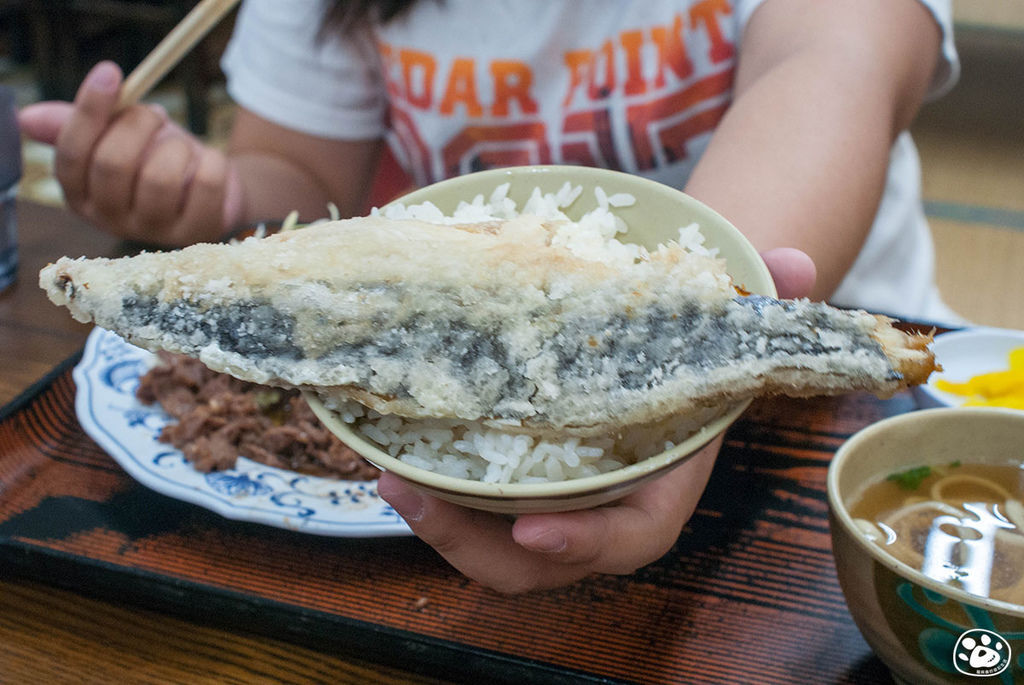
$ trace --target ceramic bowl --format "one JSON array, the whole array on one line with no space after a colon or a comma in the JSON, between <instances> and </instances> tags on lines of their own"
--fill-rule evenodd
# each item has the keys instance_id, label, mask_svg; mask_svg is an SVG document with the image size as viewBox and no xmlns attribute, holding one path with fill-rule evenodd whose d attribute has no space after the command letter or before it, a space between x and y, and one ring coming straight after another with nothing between
<instances>
[{"instance_id":1,"label":"ceramic bowl","mask_svg":"<svg viewBox=\"0 0 1024 685\"><path fill-rule=\"evenodd\" d=\"M899 682L919 685L976 682L1012 683L1024 682L1024 607L977 596L929 578L893 557L859 531L847 507L858 500L865 488L892 473L925 464L942 465L966 458L1002 463L1024 460L1024 412L992 408L936 408L907 413L877 423L856 434L839 449L830 466L827 482L832 542L838 578L852 616L862 635Z\"/></svg>"},{"instance_id":2,"label":"ceramic bowl","mask_svg":"<svg viewBox=\"0 0 1024 685\"><path fill-rule=\"evenodd\" d=\"M1008 369L1008 356L1011 351L1024 346L1024 331L994 328L970 328L937 335L932 346L937 362L944 369L940 372L931 374L927 383L915 387L913 391L919 406L925 408L951 406L960 406L966 401L966 397L942 391L935 385L939 379L955 382L963 382L979 374Z\"/></svg>"},{"instance_id":3,"label":"ceramic bowl","mask_svg":"<svg viewBox=\"0 0 1024 685\"><path fill-rule=\"evenodd\" d=\"M636 199L634 206L615 209L615 213L627 222L629 231L619 238L652 247L678 237L678 229L697 221L706 240L705 245L719 249L736 284L753 293L775 296L776 292L768 270L755 249L735 227L705 205L673 188L629 174L583 167L541 166L500 169L465 175L417 190L397 200L407 205L430 201L449 215L462 200L471 201L476 194L490 195L501 183L510 182L509 196L522 207L535 187L546 193L558 191L566 181L583 187L583 193L566 212L574 220L597 206L594 189L599 186L608 194L631 193ZM725 408L717 417L674 448L618 470L595 476L559 482L535 484L494 484L445 476L407 464L394 458L336 416L311 396L310 404L329 430L379 468L395 473L433 495L461 505L496 512L513 514L561 511L588 508L616 500L671 469L681 465L724 430L743 412L748 402Z\"/></svg>"}]
</instances>

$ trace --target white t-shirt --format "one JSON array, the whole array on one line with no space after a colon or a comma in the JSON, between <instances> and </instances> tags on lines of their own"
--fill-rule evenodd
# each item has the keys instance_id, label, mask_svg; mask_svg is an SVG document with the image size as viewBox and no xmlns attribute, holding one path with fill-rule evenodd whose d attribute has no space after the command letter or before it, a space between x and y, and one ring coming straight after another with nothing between
<instances>
[{"instance_id":1,"label":"white t-shirt","mask_svg":"<svg viewBox=\"0 0 1024 685\"><path fill-rule=\"evenodd\" d=\"M230 94L240 105L278 124L316 136L341 139L387 138L397 158L419 185L480 169L521 164L583 164L629 171L682 189L728 104L744 25L763 0L442 0L419 0L410 12L381 27L346 36L337 31L321 32L323 4L317 0L245 0L223 62ZM893 147L885 194L872 230L855 264L831 299L837 304L941 323L957 318L940 300L934 284L934 259L930 233L921 208L918 158L909 134L903 133ZM929 8L943 32L942 55L929 93L933 97L951 88L960 68L953 43L950 0L918 0Z\"/></svg>"}]
</instances>

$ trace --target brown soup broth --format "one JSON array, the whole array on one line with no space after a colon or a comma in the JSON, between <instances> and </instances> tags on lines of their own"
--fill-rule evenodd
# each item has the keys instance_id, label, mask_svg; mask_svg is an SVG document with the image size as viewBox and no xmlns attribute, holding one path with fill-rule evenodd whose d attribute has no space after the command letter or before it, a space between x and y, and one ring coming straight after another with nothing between
<instances>
[{"instance_id":1,"label":"brown soup broth","mask_svg":"<svg viewBox=\"0 0 1024 685\"><path fill-rule=\"evenodd\" d=\"M932 466L928 473L903 471L892 480L886 479L871 485L849 507L850 515L891 555L934 579L954 585L970 593L1024 605L1024 465L964 463Z\"/></svg>"}]
</instances>

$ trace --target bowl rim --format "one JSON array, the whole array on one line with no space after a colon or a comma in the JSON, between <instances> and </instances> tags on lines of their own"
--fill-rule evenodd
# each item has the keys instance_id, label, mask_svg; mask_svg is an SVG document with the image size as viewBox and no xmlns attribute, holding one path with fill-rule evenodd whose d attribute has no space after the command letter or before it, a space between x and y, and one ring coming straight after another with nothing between
<instances>
[{"instance_id":1,"label":"bowl rim","mask_svg":"<svg viewBox=\"0 0 1024 685\"><path fill-rule=\"evenodd\" d=\"M1017 341L1020 345L1024 346L1024 330L1020 330L986 326L971 326L941 333L935 336L932 344L932 348L936 355L936 360L941 363L939 357L943 345L954 344L981 338L1000 338ZM927 396L930 400L944 407L953 408L963 407L966 399L943 391L935 387L934 383L940 378L946 378L947 369L937 374L933 374L926 383L915 387L915 391Z\"/></svg>"},{"instance_id":2,"label":"bowl rim","mask_svg":"<svg viewBox=\"0 0 1024 685\"><path fill-rule=\"evenodd\" d=\"M1024 606L969 593L926 576L920 571L890 555L859 532L839 492L839 474L843 463L859 444L867 441L897 425L919 421L927 417L955 416L962 419L975 415L1001 415L1024 426L1024 411L997 407L937 407L903 413L880 420L860 430L843 443L836 452L827 470L826 487L829 508L838 522L860 548L876 561L899 575L941 595L955 599L959 602L979 606L998 613L1024 619Z\"/></svg>"}]
</instances>

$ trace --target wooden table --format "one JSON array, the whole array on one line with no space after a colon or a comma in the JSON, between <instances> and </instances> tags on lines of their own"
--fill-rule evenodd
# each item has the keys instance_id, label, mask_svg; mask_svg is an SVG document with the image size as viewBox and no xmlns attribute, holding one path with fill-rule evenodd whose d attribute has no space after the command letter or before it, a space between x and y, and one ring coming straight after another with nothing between
<instances>
[{"instance_id":1,"label":"wooden table","mask_svg":"<svg viewBox=\"0 0 1024 685\"><path fill-rule=\"evenodd\" d=\"M884 402L860 395L822 400L758 402L730 431L707 493L672 552L630 577L593 577L568 588L516 598L500 597L461 577L420 541L410 538L344 541L228 521L196 507L158 495L135 483L80 431L73 411L74 386L65 367L31 390L0 425L0 682L442 682L586 682L891 683L851 622L835 578L827 531L824 479L831 453L852 433L877 419L914 408L906 394ZM132 250L59 210L25 203L19 208L22 264L18 286L0 296L0 404L6 404L79 349L89 330L49 303L34 282L39 268L61 255L112 255ZM26 513L52 518L70 498L82 506L106 507L103 525L49 534L24 528L12 535L9 523ZM49 506L5 506L23 485L62 492L61 473L68 474L76 497L49 496ZM126 497L116 501L90 491L78 480L96 477Z\"/></svg>"},{"instance_id":2,"label":"wooden table","mask_svg":"<svg viewBox=\"0 0 1024 685\"><path fill-rule=\"evenodd\" d=\"M67 591L25 577L11 577L0 568L0 683L121 682L278 682L427 683L440 681L399 670L234 630L225 630ZM0 294L0 406L6 405L55 366L79 350L92 326L75 322L64 309L51 305L37 283L39 269L63 255L113 256L137 249L95 229L61 209L24 202L18 208L20 263L18 284Z\"/></svg>"},{"instance_id":3,"label":"wooden table","mask_svg":"<svg viewBox=\"0 0 1024 685\"><path fill-rule=\"evenodd\" d=\"M117 254L122 246L117 240L83 223L60 209L24 202L18 206L20 264L17 283L0 294L0 355L3 371L0 375L0 404L5 404L49 371L54 365L79 349L91 327L74 321L66 312L52 305L38 286L38 271L48 263L64 255L107 256Z\"/></svg>"}]
</instances>

